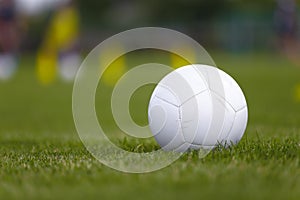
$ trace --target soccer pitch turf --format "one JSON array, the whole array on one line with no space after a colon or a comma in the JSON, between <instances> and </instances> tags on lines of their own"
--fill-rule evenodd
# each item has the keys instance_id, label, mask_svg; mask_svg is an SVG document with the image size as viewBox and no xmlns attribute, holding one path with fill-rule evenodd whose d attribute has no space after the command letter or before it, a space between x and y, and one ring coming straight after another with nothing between
<instances>
[{"instance_id":1,"label":"soccer pitch turf","mask_svg":"<svg viewBox=\"0 0 300 200\"><path fill-rule=\"evenodd\" d=\"M216 149L203 159L198 159L196 152L191 152L186 154L173 164L159 171L147 174L127 174L115 171L101 164L88 153L77 135L72 117L72 84L68 84L57 81L51 86L40 86L34 76L33 63L31 59L23 59L20 70L12 80L0 84L1 97L0 106L0 199L145 199L288 199L300 199L300 100L296 99L296 85L300 83L300 69L294 66L280 56L267 54L229 55L219 53L213 56L217 64L236 79L241 86L247 98L249 111L249 120L247 130L242 140L237 146L227 149ZM128 150L137 151L150 151L158 148L154 140L142 141L118 137L114 140L120 146ZM135 105L139 108L132 107L133 117L141 123L145 123L145 114L137 111L145 111L146 107L142 102L149 96L150 87L146 87L136 94ZM101 116L101 112L106 109L101 107L101 103L107 100L99 98L95 100L98 107L99 119L103 119L110 129L111 122L110 117L106 112Z\"/></svg>"}]
</instances>

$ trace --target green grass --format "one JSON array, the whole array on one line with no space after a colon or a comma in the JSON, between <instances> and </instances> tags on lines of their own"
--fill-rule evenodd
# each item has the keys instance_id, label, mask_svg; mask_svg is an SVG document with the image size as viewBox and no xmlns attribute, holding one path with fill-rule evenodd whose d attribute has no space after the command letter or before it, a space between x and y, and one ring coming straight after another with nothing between
<instances>
[{"instance_id":1,"label":"green grass","mask_svg":"<svg viewBox=\"0 0 300 200\"><path fill-rule=\"evenodd\" d=\"M239 82L247 97L249 109L249 123L245 136L238 145L228 149L217 148L204 158L199 160L197 152L191 152L186 154L173 164L168 167L156 172L147 174L127 174L118 172L102 165L89 154L82 144L77 134L73 123L71 106L72 84L67 84L57 81L51 86L40 86L35 78L31 60L23 60L21 68L13 79L8 82L0 83L1 98L0 105L0 199L156 199L279 199L300 199L300 104L295 101L293 92L296 84L300 82L300 70L278 55L261 54L257 55L229 55L217 53L212 55L218 65L232 76ZM130 138L117 137L115 142L124 149L137 152L149 151L158 148L154 141L135 140ZM136 121L144 122L145 113L137 112L132 108ZM143 95L136 94L136 102L140 99L146 99ZM99 104L107 99L101 99L101 94L95 101ZM103 111L100 104L98 110L99 120ZM105 122L113 126L109 115ZM143 109L143 104L136 104ZM149 92L149 88L144 89Z\"/></svg>"}]
</instances>

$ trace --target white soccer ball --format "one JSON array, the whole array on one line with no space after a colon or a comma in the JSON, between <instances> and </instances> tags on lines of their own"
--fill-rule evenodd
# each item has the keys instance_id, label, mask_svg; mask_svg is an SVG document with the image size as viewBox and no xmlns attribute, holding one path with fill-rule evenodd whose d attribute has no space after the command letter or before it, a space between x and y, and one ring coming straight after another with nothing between
<instances>
[{"instance_id":1,"label":"white soccer ball","mask_svg":"<svg viewBox=\"0 0 300 200\"><path fill-rule=\"evenodd\" d=\"M153 92L149 103L148 112L149 126L156 140L163 150L170 151L184 152L192 149L211 149L220 144L226 147L239 142L243 135L247 126L248 112L246 100L241 89L234 79L224 72L215 67L205 65L195 64L182 67L173 71L164 77L158 84Z\"/></svg>"}]
</instances>

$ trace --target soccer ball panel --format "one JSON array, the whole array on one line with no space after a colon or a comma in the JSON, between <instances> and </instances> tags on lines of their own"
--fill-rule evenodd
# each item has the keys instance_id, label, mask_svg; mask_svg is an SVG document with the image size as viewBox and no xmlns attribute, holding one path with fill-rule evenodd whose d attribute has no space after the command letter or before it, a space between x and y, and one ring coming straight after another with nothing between
<instances>
[{"instance_id":1,"label":"soccer ball panel","mask_svg":"<svg viewBox=\"0 0 300 200\"><path fill-rule=\"evenodd\" d=\"M200 140L196 141L193 142L196 144L200 144L204 146L215 146L222 142L226 137L231 128L232 125L234 120L235 115L235 111L233 110L229 104L217 95L210 91L211 95L211 112L209 116L207 114L206 117L211 117L211 122L207 132L204 137Z\"/></svg>"},{"instance_id":2,"label":"soccer ball panel","mask_svg":"<svg viewBox=\"0 0 300 200\"><path fill-rule=\"evenodd\" d=\"M180 74L185 80L189 85L193 91L194 95L193 96L202 92L208 89L208 86L205 80L201 74L197 73L197 71L194 67L191 67L187 68L180 68L175 71Z\"/></svg>"},{"instance_id":3,"label":"soccer ball panel","mask_svg":"<svg viewBox=\"0 0 300 200\"><path fill-rule=\"evenodd\" d=\"M175 105L176 106L180 106L181 102L180 102L179 98L176 97L176 93L175 95L174 92L166 87L159 85L158 84L154 91L152 95L152 97L158 97L158 98L170 103L171 104Z\"/></svg>"},{"instance_id":4,"label":"soccer ball panel","mask_svg":"<svg viewBox=\"0 0 300 200\"><path fill-rule=\"evenodd\" d=\"M181 121L183 133L186 142L188 142L194 144L203 144L203 143L205 136L208 132L211 122L213 109L212 111L212 105L211 96L208 90L196 95L188 101L183 104L180 108L182 117Z\"/></svg>"},{"instance_id":5,"label":"soccer ball panel","mask_svg":"<svg viewBox=\"0 0 300 200\"><path fill-rule=\"evenodd\" d=\"M179 108L163 100L156 97L152 97L150 102L148 111L149 125L152 132L156 140L163 149L171 150L176 148L184 143L184 141L181 130L181 126L179 118Z\"/></svg>"},{"instance_id":6,"label":"soccer ball panel","mask_svg":"<svg viewBox=\"0 0 300 200\"><path fill-rule=\"evenodd\" d=\"M205 82L199 75L195 70L194 68L180 68L176 70L169 74L161 80L158 85L159 85L166 88L176 96L176 97L181 102L180 106L182 104L192 97L196 94L197 94L208 89L208 88Z\"/></svg>"},{"instance_id":7,"label":"soccer ball panel","mask_svg":"<svg viewBox=\"0 0 300 200\"><path fill-rule=\"evenodd\" d=\"M215 123L214 126L219 126L220 129L219 130L215 129L218 133L217 139L217 143L215 143L215 145L220 144L224 144L226 143L226 139L229 133L232 128L235 118L235 112L231 106L231 105L227 104L229 103L223 99L219 96L218 96L214 93L212 93L212 97L214 98L216 103L213 104L214 112L213 114L216 115L220 115L216 118L218 119L219 117L219 122L221 123ZM209 138L213 138L214 140L214 137L209 136ZM214 145L212 144L204 144L207 145Z\"/></svg>"},{"instance_id":8,"label":"soccer ball panel","mask_svg":"<svg viewBox=\"0 0 300 200\"><path fill-rule=\"evenodd\" d=\"M225 93L225 98L228 103L233 107L236 112L246 106L246 101L243 93L241 89L235 80L223 71L221 70L219 70L223 85Z\"/></svg>"},{"instance_id":9,"label":"soccer ball panel","mask_svg":"<svg viewBox=\"0 0 300 200\"><path fill-rule=\"evenodd\" d=\"M245 108L244 108L236 113L234 122L230 132L229 133L226 139L229 144L231 143L235 144L239 142L241 139L246 129L248 118L248 110L246 106Z\"/></svg>"},{"instance_id":10,"label":"soccer ball panel","mask_svg":"<svg viewBox=\"0 0 300 200\"><path fill-rule=\"evenodd\" d=\"M170 151L178 149L183 149L183 146L181 146L185 143L184 140L182 133L182 132L179 128L177 132L173 132L176 133L171 136L173 137L166 137L165 132L163 132L163 131L156 135L155 134L155 138L158 143L163 150ZM182 151L186 151L188 148L188 147L184 150Z\"/></svg>"},{"instance_id":11,"label":"soccer ball panel","mask_svg":"<svg viewBox=\"0 0 300 200\"><path fill-rule=\"evenodd\" d=\"M201 74L203 74L208 84L209 89L211 90L224 99L232 106L235 111L237 111L241 109L246 106L246 100L242 91L240 87L236 81L230 76L226 73L218 68L205 65L193 65L194 68Z\"/></svg>"}]
</instances>

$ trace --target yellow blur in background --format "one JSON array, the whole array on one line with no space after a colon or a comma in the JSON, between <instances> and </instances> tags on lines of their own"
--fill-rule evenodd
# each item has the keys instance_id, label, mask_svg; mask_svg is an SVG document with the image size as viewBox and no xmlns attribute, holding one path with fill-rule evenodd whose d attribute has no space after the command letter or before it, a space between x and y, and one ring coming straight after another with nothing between
<instances>
[{"instance_id":1,"label":"yellow blur in background","mask_svg":"<svg viewBox=\"0 0 300 200\"><path fill-rule=\"evenodd\" d=\"M182 52L182 48L183 49L185 53L187 59L189 59L189 61L183 58L179 55L172 53L170 53L170 63L171 67L176 69L183 66L189 65L193 63L195 63L196 59L195 51L194 53L190 48L186 47L187 48L182 47L180 48Z\"/></svg>"},{"instance_id":2,"label":"yellow blur in background","mask_svg":"<svg viewBox=\"0 0 300 200\"><path fill-rule=\"evenodd\" d=\"M108 86L112 86L115 85L125 72L126 70L126 59L125 55L122 55L124 51L121 45L122 44L116 44L108 48L99 56L100 70L102 73L103 71L102 79L104 83ZM111 64L110 63L111 60L114 60ZM104 72L103 73L104 68L106 68ZM107 68L105 67L108 66Z\"/></svg>"},{"instance_id":3,"label":"yellow blur in background","mask_svg":"<svg viewBox=\"0 0 300 200\"><path fill-rule=\"evenodd\" d=\"M296 102L300 103L300 83L298 83L295 87L294 94L294 98Z\"/></svg>"},{"instance_id":4,"label":"yellow blur in background","mask_svg":"<svg viewBox=\"0 0 300 200\"><path fill-rule=\"evenodd\" d=\"M49 84L53 83L56 78L58 70L59 64L59 52L66 52L73 48L78 39L79 35L79 14L75 6L70 5L61 8L57 10L53 17L49 26L43 42L37 54L37 72L38 80L43 84Z\"/></svg>"}]
</instances>

